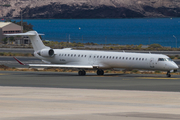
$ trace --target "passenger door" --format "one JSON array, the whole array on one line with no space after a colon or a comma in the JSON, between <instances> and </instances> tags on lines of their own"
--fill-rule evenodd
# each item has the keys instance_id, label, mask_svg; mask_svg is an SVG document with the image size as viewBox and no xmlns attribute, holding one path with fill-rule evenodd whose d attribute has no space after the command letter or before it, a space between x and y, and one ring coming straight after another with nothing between
<instances>
[{"instance_id":1,"label":"passenger door","mask_svg":"<svg viewBox=\"0 0 180 120\"><path fill-rule=\"evenodd\" d=\"M154 68L154 58L151 58L150 61L150 68Z\"/></svg>"},{"instance_id":2,"label":"passenger door","mask_svg":"<svg viewBox=\"0 0 180 120\"><path fill-rule=\"evenodd\" d=\"M90 54L88 60L90 65L94 65L96 62L96 56L97 58L96 54L92 55L94 54Z\"/></svg>"}]
</instances>

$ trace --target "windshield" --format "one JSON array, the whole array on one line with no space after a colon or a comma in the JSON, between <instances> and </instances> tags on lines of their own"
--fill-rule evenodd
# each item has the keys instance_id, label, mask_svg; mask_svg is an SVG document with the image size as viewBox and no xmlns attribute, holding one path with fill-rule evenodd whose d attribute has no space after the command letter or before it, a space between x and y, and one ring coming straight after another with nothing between
<instances>
[{"instance_id":1,"label":"windshield","mask_svg":"<svg viewBox=\"0 0 180 120\"><path fill-rule=\"evenodd\" d=\"M172 61L172 59L171 58L167 58L167 61Z\"/></svg>"},{"instance_id":2,"label":"windshield","mask_svg":"<svg viewBox=\"0 0 180 120\"><path fill-rule=\"evenodd\" d=\"M158 61L166 61L166 59L164 58L159 58Z\"/></svg>"},{"instance_id":3,"label":"windshield","mask_svg":"<svg viewBox=\"0 0 180 120\"><path fill-rule=\"evenodd\" d=\"M158 58L158 61L172 61L172 59L170 58Z\"/></svg>"}]
</instances>

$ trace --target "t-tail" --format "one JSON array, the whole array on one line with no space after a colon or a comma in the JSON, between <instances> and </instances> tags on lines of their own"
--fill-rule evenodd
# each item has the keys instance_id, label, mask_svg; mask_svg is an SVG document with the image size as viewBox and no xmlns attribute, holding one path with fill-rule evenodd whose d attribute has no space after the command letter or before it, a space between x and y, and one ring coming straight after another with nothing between
<instances>
[{"instance_id":1,"label":"t-tail","mask_svg":"<svg viewBox=\"0 0 180 120\"><path fill-rule=\"evenodd\" d=\"M11 36L28 36L30 38L34 51L38 54L43 57L52 57L54 54L54 50L47 46L45 46L39 36L39 35L43 35L41 34L39 34L35 31L28 31L30 32L22 33L10 34L6 34L4 35Z\"/></svg>"},{"instance_id":2,"label":"t-tail","mask_svg":"<svg viewBox=\"0 0 180 120\"><path fill-rule=\"evenodd\" d=\"M30 39L33 47L34 51L37 52L43 49L50 48L46 46L45 46L39 36L40 35L42 34L39 34L35 31L28 31L30 32L22 33L10 34L6 34L4 35L11 36L29 36Z\"/></svg>"}]
</instances>

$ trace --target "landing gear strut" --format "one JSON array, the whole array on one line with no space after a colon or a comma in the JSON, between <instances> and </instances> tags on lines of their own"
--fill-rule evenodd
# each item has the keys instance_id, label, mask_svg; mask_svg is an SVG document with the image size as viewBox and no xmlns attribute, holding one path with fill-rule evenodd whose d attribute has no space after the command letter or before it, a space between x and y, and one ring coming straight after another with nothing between
<instances>
[{"instance_id":1,"label":"landing gear strut","mask_svg":"<svg viewBox=\"0 0 180 120\"><path fill-rule=\"evenodd\" d=\"M78 73L79 76L85 76L86 75L86 71L84 70L80 70Z\"/></svg>"},{"instance_id":2,"label":"landing gear strut","mask_svg":"<svg viewBox=\"0 0 180 120\"><path fill-rule=\"evenodd\" d=\"M171 77L170 71L167 71L167 72L166 76L169 77Z\"/></svg>"},{"instance_id":3,"label":"landing gear strut","mask_svg":"<svg viewBox=\"0 0 180 120\"><path fill-rule=\"evenodd\" d=\"M104 71L102 69L98 69L97 71L97 75L104 75Z\"/></svg>"}]
</instances>

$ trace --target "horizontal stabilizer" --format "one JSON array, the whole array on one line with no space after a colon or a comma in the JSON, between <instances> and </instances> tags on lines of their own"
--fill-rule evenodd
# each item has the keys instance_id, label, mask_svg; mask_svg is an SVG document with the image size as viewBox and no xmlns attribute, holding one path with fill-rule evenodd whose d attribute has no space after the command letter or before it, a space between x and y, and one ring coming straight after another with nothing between
<instances>
[{"instance_id":1,"label":"horizontal stabilizer","mask_svg":"<svg viewBox=\"0 0 180 120\"><path fill-rule=\"evenodd\" d=\"M35 36L36 35L36 32L32 31L30 31L25 33L21 33L9 34L5 34L3 35L10 36ZM39 35L45 35L43 34L37 33Z\"/></svg>"}]
</instances>

